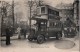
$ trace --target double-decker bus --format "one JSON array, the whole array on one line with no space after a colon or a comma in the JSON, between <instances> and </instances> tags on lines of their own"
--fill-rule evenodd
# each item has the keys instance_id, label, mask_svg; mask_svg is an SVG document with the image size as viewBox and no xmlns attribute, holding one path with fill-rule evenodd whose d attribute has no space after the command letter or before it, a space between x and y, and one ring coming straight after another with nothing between
<instances>
[{"instance_id":1,"label":"double-decker bus","mask_svg":"<svg viewBox=\"0 0 80 52\"><path fill-rule=\"evenodd\" d=\"M37 15L33 16L31 19L31 21L34 20L37 22L34 24L34 28L32 27L31 26L32 31L31 29L29 36L28 34L28 40L30 41L37 40L37 42L41 44L42 43L46 40L50 38L50 37L54 37L59 40L60 38L61 40L62 34L62 30L63 30L62 26L63 28L62 23L60 20L61 17L59 15L59 10L55 8L48 5L45 5L37 7Z\"/></svg>"}]
</instances>

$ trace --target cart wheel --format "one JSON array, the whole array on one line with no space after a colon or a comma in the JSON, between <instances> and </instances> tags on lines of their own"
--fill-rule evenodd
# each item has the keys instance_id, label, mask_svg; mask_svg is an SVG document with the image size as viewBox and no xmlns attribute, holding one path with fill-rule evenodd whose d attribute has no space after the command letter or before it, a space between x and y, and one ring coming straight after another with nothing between
<instances>
[{"instance_id":1,"label":"cart wheel","mask_svg":"<svg viewBox=\"0 0 80 52\"><path fill-rule=\"evenodd\" d=\"M59 40L63 37L62 36L59 32L56 36L56 39Z\"/></svg>"},{"instance_id":2,"label":"cart wheel","mask_svg":"<svg viewBox=\"0 0 80 52\"><path fill-rule=\"evenodd\" d=\"M28 36L28 40L31 41L33 41L33 37L32 39L31 36Z\"/></svg>"},{"instance_id":3,"label":"cart wheel","mask_svg":"<svg viewBox=\"0 0 80 52\"><path fill-rule=\"evenodd\" d=\"M37 37L37 41L40 45L41 44L44 42L45 38L43 35L38 35Z\"/></svg>"}]
</instances>

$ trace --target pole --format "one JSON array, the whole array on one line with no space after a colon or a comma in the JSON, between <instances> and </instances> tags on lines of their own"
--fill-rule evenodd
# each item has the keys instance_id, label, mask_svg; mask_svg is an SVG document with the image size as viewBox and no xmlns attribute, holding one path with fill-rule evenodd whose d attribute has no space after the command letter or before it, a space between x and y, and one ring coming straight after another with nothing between
<instances>
[{"instance_id":1,"label":"pole","mask_svg":"<svg viewBox=\"0 0 80 52\"><path fill-rule=\"evenodd\" d=\"M32 4L32 0L30 2L30 36L31 34L31 14Z\"/></svg>"},{"instance_id":2,"label":"pole","mask_svg":"<svg viewBox=\"0 0 80 52\"><path fill-rule=\"evenodd\" d=\"M3 15L2 15L1 22L1 34L2 36L2 32L3 30L2 31L3 27ZM1 13L2 13L2 9L1 8Z\"/></svg>"},{"instance_id":3,"label":"pole","mask_svg":"<svg viewBox=\"0 0 80 52\"><path fill-rule=\"evenodd\" d=\"M14 28L15 23L14 12L14 0L12 0L12 12L13 24L13 33L14 31L14 30L15 26Z\"/></svg>"},{"instance_id":4,"label":"pole","mask_svg":"<svg viewBox=\"0 0 80 52\"><path fill-rule=\"evenodd\" d=\"M1 35L1 22L0 24L0 37ZM2 18L2 16L0 19L0 23ZM0 3L1 5L1 0ZM0 9L1 10L1 7ZM1 12L2 11L0 11L0 12ZM1 15L1 14L0 13L0 15Z\"/></svg>"},{"instance_id":5,"label":"pole","mask_svg":"<svg viewBox=\"0 0 80 52\"><path fill-rule=\"evenodd\" d=\"M42 1L39 0L39 6L42 4L40 2Z\"/></svg>"},{"instance_id":6,"label":"pole","mask_svg":"<svg viewBox=\"0 0 80 52\"><path fill-rule=\"evenodd\" d=\"M2 7L1 5L1 16L2 14L1 18L2 16L1 21L1 34L2 36L3 28L3 0L1 3Z\"/></svg>"}]
</instances>

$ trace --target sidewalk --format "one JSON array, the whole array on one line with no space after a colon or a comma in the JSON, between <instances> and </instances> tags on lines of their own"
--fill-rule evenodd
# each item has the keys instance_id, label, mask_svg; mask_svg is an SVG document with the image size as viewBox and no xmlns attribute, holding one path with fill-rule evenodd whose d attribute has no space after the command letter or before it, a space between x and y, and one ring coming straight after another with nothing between
<instances>
[{"instance_id":1,"label":"sidewalk","mask_svg":"<svg viewBox=\"0 0 80 52\"><path fill-rule=\"evenodd\" d=\"M13 36L9 38L12 40L17 40L19 38L17 36ZM6 37L0 37L1 41L5 41L6 39Z\"/></svg>"},{"instance_id":2,"label":"sidewalk","mask_svg":"<svg viewBox=\"0 0 80 52\"><path fill-rule=\"evenodd\" d=\"M18 35L13 35L15 36L10 37L11 40L18 40ZM4 37L0 37L1 42L2 41L5 41L6 39L5 35ZM26 35L26 39L27 37L29 35ZM22 38L24 37L22 36L21 36Z\"/></svg>"}]
</instances>

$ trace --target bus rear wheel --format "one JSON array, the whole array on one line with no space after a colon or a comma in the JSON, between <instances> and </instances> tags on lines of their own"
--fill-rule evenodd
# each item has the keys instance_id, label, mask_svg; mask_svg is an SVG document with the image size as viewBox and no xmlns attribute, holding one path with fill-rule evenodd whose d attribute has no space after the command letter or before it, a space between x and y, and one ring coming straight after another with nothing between
<instances>
[{"instance_id":1,"label":"bus rear wheel","mask_svg":"<svg viewBox=\"0 0 80 52\"><path fill-rule=\"evenodd\" d=\"M56 36L56 39L59 40L63 37L62 36L59 32Z\"/></svg>"}]
</instances>

